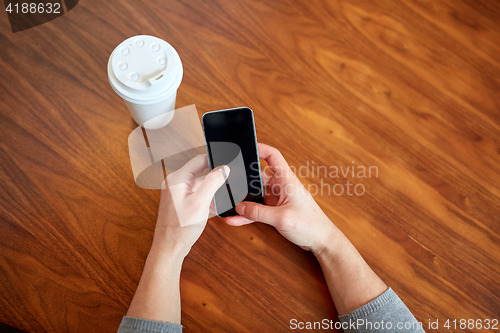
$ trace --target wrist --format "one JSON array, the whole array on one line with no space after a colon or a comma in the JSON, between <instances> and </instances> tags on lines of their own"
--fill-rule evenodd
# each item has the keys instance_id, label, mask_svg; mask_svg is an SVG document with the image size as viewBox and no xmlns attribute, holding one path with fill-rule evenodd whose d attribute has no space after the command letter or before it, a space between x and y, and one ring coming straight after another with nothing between
<instances>
[{"instance_id":1,"label":"wrist","mask_svg":"<svg viewBox=\"0 0 500 333\"><path fill-rule=\"evenodd\" d=\"M311 252L316 256L317 260L324 259L340 252L345 245L346 240L350 244L344 234L332 223L331 226L327 232L323 233L323 237L317 246L311 249Z\"/></svg>"},{"instance_id":2,"label":"wrist","mask_svg":"<svg viewBox=\"0 0 500 333\"><path fill-rule=\"evenodd\" d=\"M153 261L157 262L160 261L166 263L172 264L176 264L181 266L186 256L189 251L182 248L182 247L171 244L163 239L157 238L155 234L148 256L148 261Z\"/></svg>"},{"instance_id":3,"label":"wrist","mask_svg":"<svg viewBox=\"0 0 500 333\"><path fill-rule=\"evenodd\" d=\"M169 256L178 258L183 260L191 250L192 244L185 240L184 235L175 232L170 228L161 228L157 226L155 230L152 245L151 250L159 251L163 253L167 253Z\"/></svg>"}]
</instances>

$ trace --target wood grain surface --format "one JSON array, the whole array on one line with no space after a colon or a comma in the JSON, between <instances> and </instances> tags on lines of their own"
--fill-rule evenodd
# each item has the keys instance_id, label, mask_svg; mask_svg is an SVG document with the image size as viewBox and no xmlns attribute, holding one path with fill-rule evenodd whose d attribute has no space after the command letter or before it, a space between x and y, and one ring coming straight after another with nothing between
<instances>
[{"instance_id":1,"label":"wood grain surface","mask_svg":"<svg viewBox=\"0 0 500 333\"><path fill-rule=\"evenodd\" d=\"M115 332L135 291L152 239L160 193L135 186L128 154L127 137L136 126L120 97L109 86L105 65L112 50L126 38L139 34L157 35L175 47L184 63L184 77L177 96L177 108L195 103L199 113L243 105L254 109L258 140L279 148L293 167L339 166L375 166L379 177L326 177L322 173L300 178L311 189L346 188L347 182L364 185L364 195L318 193L315 198L337 226L348 236L375 271L397 292L426 329L429 320L464 319L500 319L500 2L493 0L418 0L398 1L280 0L84 1L59 19L13 35L5 12L0 19L0 321L30 332ZM181 278L182 320L186 332L290 332L290 319L302 321L336 320L337 315L316 258L283 239L273 228L260 224L235 228L214 217L186 260ZM439 331L491 332L483 329L445 329Z\"/></svg>"}]
</instances>

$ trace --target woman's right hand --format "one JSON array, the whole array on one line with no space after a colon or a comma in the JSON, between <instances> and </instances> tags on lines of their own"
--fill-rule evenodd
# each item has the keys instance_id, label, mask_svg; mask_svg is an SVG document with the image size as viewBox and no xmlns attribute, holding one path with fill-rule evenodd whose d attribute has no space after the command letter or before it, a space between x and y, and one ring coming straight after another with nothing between
<instances>
[{"instance_id":1,"label":"woman's right hand","mask_svg":"<svg viewBox=\"0 0 500 333\"><path fill-rule=\"evenodd\" d=\"M329 243L334 242L341 234L340 230L336 227L324 213L290 168L282 155L277 149L259 142L258 146L260 158L266 160L272 172L266 168L262 174L265 200L265 205L252 202L243 202L235 206L239 216L228 217L225 221L228 225L239 226L259 221L274 226L280 234L295 244L318 255Z\"/></svg>"}]
</instances>

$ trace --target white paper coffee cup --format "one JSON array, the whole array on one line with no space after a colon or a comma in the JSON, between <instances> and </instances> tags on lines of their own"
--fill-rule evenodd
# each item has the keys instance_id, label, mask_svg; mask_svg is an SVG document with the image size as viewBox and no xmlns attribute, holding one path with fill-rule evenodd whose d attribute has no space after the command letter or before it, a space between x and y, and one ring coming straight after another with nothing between
<instances>
[{"instance_id":1,"label":"white paper coffee cup","mask_svg":"<svg viewBox=\"0 0 500 333\"><path fill-rule=\"evenodd\" d=\"M140 35L129 38L116 47L111 54L108 63L108 78L111 86L118 95L123 98L135 122L147 129L158 129L168 124L174 116L175 104L177 90L182 80L183 72L182 64L179 56L173 47L163 40L156 37L145 35Z\"/></svg>"}]
</instances>

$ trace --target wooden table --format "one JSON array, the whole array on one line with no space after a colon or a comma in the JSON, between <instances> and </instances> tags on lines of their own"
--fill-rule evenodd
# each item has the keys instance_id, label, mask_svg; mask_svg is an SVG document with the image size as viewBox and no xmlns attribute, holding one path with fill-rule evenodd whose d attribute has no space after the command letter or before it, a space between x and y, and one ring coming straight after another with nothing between
<instances>
[{"instance_id":1,"label":"wooden table","mask_svg":"<svg viewBox=\"0 0 500 333\"><path fill-rule=\"evenodd\" d=\"M83 1L61 18L13 35L6 14L0 15L0 321L30 332L115 332L135 291L151 242L160 193L135 186L128 155L127 136L136 127L120 97L108 86L106 63L113 48L129 36L148 33L167 40L178 52L184 64L184 78L178 92L177 107L196 104L199 113L247 104L255 112L258 140L279 148L292 166L376 167L378 177L312 175L300 179L311 189L356 184L364 185L365 195L316 194L315 198L337 226L349 237L376 272L399 294L426 329L429 321L439 320L441 333L446 319L500 319L500 2L484 0L335 1L200 1ZM284 240L273 228L260 224L235 228L214 217L184 263L181 286L182 320L186 332L290 332L290 320L315 321L337 317L316 258Z\"/></svg>"}]
</instances>

